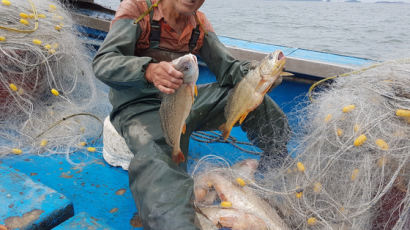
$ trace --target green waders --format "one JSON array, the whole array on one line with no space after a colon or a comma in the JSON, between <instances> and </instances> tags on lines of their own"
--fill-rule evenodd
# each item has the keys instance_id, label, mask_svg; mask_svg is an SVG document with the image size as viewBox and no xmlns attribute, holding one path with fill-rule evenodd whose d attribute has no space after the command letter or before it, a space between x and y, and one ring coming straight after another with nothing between
<instances>
[{"instance_id":1,"label":"green waders","mask_svg":"<svg viewBox=\"0 0 410 230\"><path fill-rule=\"evenodd\" d=\"M171 158L172 148L166 144L161 128L159 114L160 103L148 104L144 103L130 106L142 107L147 106L152 110L133 116L129 111L133 111L133 108L126 108L114 117L113 124L121 133L134 156L129 167L129 178L131 191L135 200L145 229L161 229L174 230L197 229L194 225L195 212L193 208L193 180L186 172L186 164L176 165ZM186 133L181 136L181 148L184 154L188 153L189 138L192 132L200 130L215 130L225 121L224 112L228 93L231 88L227 87L221 87L216 83L198 86L198 95L195 100L192 110L186 122L187 126ZM269 96L265 96L262 104L249 114L241 126L247 133L250 140L267 153L273 145L267 140L273 140L287 136L287 122L283 113L276 104ZM262 140L261 131L263 131L264 137Z\"/></svg>"},{"instance_id":2,"label":"green waders","mask_svg":"<svg viewBox=\"0 0 410 230\"><path fill-rule=\"evenodd\" d=\"M145 56L136 57L136 44L141 34L141 29L139 25L134 23L134 19L125 18L118 20L114 23L94 59L93 66L96 77L111 87L109 97L113 109L111 116L111 121L116 129L125 139L130 150L134 153L134 157L129 167L129 174L130 188L137 206L145 230L174 230L197 229L194 225L195 212L192 205L193 195L193 181L186 172L186 164L176 165L171 159L172 148L166 144L160 124L159 111L161 100L157 96L159 92L151 83L147 82L144 76L147 64L161 60ZM199 55L206 63L208 67L215 75L218 83L199 86L198 93L190 115L187 119L187 131L181 138L181 150L187 155L190 134L196 130L215 130L225 121L224 114L224 108L229 90L237 84L249 69L246 62L241 62L232 57L226 48L218 39L214 32L209 32L205 35ZM276 156L286 146L288 125L285 116L278 106L267 95L262 104L248 115L241 127L247 132L250 140L264 151L263 159L267 156Z\"/></svg>"}]
</instances>

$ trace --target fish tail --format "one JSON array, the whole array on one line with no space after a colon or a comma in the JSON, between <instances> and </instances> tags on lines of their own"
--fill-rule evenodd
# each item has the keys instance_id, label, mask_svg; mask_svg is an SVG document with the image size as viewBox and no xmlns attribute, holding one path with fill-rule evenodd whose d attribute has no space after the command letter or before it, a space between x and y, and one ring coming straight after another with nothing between
<instances>
[{"instance_id":1,"label":"fish tail","mask_svg":"<svg viewBox=\"0 0 410 230\"><path fill-rule=\"evenodd\" d=\"M181 163L185 161L185 157L181 150L179 148L178 150L173 152L172 156L172 160L178 165Z\"/></svg>"},{"instance_id":2,"label":"fish tail","mask_svg":"<svg viewBox=\"0 0 410 230\"><path fill-rule=\"evenodd\" d=\"M225 123L223 124L219 127L220 132L221 131L222 131L222 135L224 140L227 140L228 136L229 137L232 127L228 127L226 123Z\"/></svg>"}]
</instances>

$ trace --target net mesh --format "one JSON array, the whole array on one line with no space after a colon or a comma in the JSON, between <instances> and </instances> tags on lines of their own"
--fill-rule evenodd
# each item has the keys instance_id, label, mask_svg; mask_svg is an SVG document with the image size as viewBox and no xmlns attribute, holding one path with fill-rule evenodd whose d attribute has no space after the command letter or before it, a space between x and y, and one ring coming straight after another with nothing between
<instances>
[{"instance_id":1,"label":"net mesh","mask_svg":"<svg viewBox=\"0 0 410 230\"><path fill-rule=\"evenodd\" d=\"M266 170L254 179L243 178L248 181L246 188L268 202L290 229L410 229L410 195L409 191L410 163L410 60L402 60L383 63L378 65L337 78L331 84L323 85L313 93L314 102L301 105L288 117L297 121L298 126L294 130L291 143L289 156L281 167L276 166L275 160L264 162ZM216 164L214 160L199 161L194 171L195 184L204 183L202 177L208 177L215 172L215 168L232 171L229 163L220 160ZM238 188L237 178L242 176L225 173L225 178ZM264 212L262 208L252 214L258 216ZM205 191L212 191L214 186L211 182ZM211 201L205 204L214 205L215 199ZM242 201L248 199L245 191ZM200 199L199 205L204 205L203 200ZM223 166L217 165L221 162L225 162ZM267 223L267 229L271 229Z\"/></svg>"},{"instance_id":2,"label":"net mesh","mask_svg":"<svg viewBox=\"0 0 410 230\"><path fill-rule=\"evenodd\" d=\"M108 112L108 101L98 100L105 91L96 86L91 65L92 49L84 45L85 40L80 39L80 34L73 25L72 19L64 6L55 1L44 0L2 1L0 21L0 128L0 155L12 154L33 153L43 155L59 153L69 153L77 149L85 147L102 133L102 123L100 117Z\"/></svg>"}]
</instances>

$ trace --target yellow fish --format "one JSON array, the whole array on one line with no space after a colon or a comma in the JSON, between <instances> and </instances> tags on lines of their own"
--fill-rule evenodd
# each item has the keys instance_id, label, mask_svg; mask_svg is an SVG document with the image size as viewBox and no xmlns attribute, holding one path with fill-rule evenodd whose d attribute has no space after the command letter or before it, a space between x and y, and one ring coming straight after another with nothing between
<instances>
[{"instance_id":1,"label":"yellow fish","mask_svg":"<svg viewBox=\"0 0 410 230\"><path fill-rule=\"evenodd\" d=\"M226 122L219 127L225 140L229 137L232 128L238 120L240 124L245 120L246 116L258 106L262 102L265 95L276 81L281 76L286 60L285 55L280 51L278 50L266 56L261 62L259 66L252 70L237 84L229 96L227 104L225 107L225 114Z\"/></svg>"},{"instance_id":2,"label":"yellow fish","mask_svg":"<svg viewBox=\"0 0 410 230\"><path fill-rule=\"evenodd\" d=\"M198 65L196 55L188 54L172 61L172 64L175 69L183 73L183 83L173 94L165 95L164 96L159 110L162 128L167 144L173 147L172 158L174 162L178 164L185 161L185 157L180 148L180 140L181 134L184 134L186 129L186 125L185 121L189 114L194 101L194 97L197 93L196 83L199 73Z\"/></svg>"}]
</instances>

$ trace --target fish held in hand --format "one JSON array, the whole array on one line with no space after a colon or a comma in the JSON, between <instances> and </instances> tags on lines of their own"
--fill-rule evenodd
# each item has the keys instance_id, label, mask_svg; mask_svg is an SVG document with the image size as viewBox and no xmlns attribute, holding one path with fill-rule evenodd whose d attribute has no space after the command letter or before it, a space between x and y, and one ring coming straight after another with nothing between
<instances>
[{"instance_id":1,"label":"fish held in hand","mask_svg":"<svg viewBox=\"0 0 410 230\"><path fill-rule=\"evenodd\" d=\"M204 207L199 210L205 216L216 226L221 226L226 228L230 228L233 230L268 230L267 226L263 220L259 218L254 215L235 209L223 209L216 207Z\"/></svg>"},{"instance_id":2,"label":"fish held in hand","mask_svg":"<svg viewBox=\"0 0 410 230\"><path fill-rule=\"evenodd\" d=\"M278 80L283 73L283 69L286 62L286 59L282 51L278 50L267 55L255 69L250 70L246 76L236 85L229 96L227 104L225 107L225 114L226 122L219 127L225 140L229 137L232 128L238 121L241 125L248 114L259 106L263 100L265 95L270 89L274 83Z\"/></svg>"},{"instance_id":3,"label":"fish held in hand","mask_svg":"<svg viewBox=\"0 0 410 230\"><path fill-rule=\"evenodd\" d=\"M196 55L188 54L176 59L171 62L172 66L177 70L183 73L183 84L172 94L164 95L159 112L160 113L161 125L167 144L173 147L172 156L173 161L178 164L185 161L185 157L180 148L180 142L181 134L184 134L186 129L186 119L189 114L194 101L194 98L197 94L196 82L198 78L199 72Z\"/></svg>"}]
</instances>

